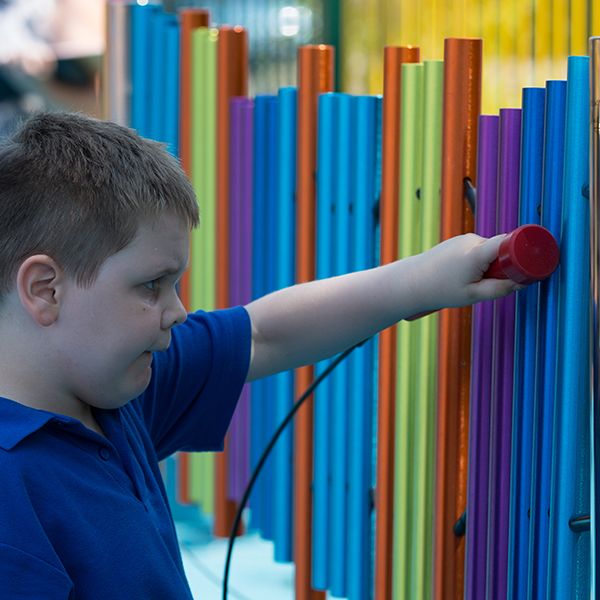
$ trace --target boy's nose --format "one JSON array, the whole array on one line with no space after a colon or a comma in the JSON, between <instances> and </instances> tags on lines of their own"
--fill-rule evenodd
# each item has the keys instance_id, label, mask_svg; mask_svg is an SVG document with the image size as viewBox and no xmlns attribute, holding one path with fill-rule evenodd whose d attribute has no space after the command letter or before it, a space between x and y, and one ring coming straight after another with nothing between
<instances>
[{"instance_id":1,"label":"boy's nose","mask_svg":"<svg viewBox=\"0 0 600 600\"><path fill-rule=\"evenodd\" d=\"M176 325L184 323L187 318L187 312L177 293L173 294L174 298L171 304L163 313L163 321L161 325L163 329L169 329Z\"/></svg>"}]
</instances>

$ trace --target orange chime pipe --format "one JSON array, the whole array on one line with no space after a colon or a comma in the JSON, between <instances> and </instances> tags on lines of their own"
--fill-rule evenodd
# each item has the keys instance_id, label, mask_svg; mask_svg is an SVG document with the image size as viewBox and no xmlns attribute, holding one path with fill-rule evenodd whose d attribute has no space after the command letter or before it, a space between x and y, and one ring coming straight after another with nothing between
<instances>
[{"instance_id":1,"label":"orange chime pipe","mask_svg":"<svg viewBox=\"0 0 600 600\"><path fill-rule=\"evenodd\" d=\"M394 492L395 393L396 383L396 327L391 327L381 332L379 338L378 446L377 455L376 521L375 564L375 600L389 600L392 595L393 502ZM419 63L421 53L417 47L385 47L384 55L383 131L382 136L382 185L380 205L381 240L381 264L391 263L398 258L400 120L402 63Z\"/></svg>"},{"instance_id":2,"label":"orange chime pipe","mask_svg":"<svg viewBox=\"0 0 600 600\"><path fill-rule=\"evenodd\" d=\"M192 61L191 57L192 49L192 43L191 39L193 30L202 27L209 27L209 14L206 9L190 9L182 9L179 14L181 27L180 44L180 102L179 155L182 167L187 176L191 179L191 140L190 136L191 128L191 99ZM189 456L184 452L178 454L177 469L179 483L178 488L178 500L183 503L190 503L189 490ZM190 311L190 299L189 270L186 270L182 278L180 286L180 297L185 307Z\"/></svg>"},{"instance_id":3,"label":"orange chime pipe","mask_svg":"<svg viewBox=\"0 0 600 600\"><path fill-rule=\"evenodd\" d=\"M320 93L334 91L334 47L326 45L307 45L298 49L298 106L297 129L298 133L297 160L297 197L296 282L301 283L315 279L315 184L317 117L317 100ZM296 578L295 582L296 600L324 600L326 594L312 590L311 585L312 505L311 488L313 476L313 398L311 397L297 413L295 426L294 553L296 568ZM313 370L310 366L296 370L295 389L296 396L301 395L313 381Z\"/></svg>"},{"instance_id":4,"label":"orange chime pipe","mask_svg":"<svg viewBox=\"0 0 600 600\"><path fill-rule=\"evenodd\" d=\"M439 321L439 342L438 391L434 547L434 596L435 600L462 599L464 591L465 538L456 538L452 527L466 508L470 364L471 308L441 310ZM476 184L477 129L481 103L482 40L478 39L445 39L441 198L441 239L473 231L473 214L464 199L464 177Z\"/></svg>"},{"instance_id":5,"label":"orange chime pipe","mask_svg":"<svg viewBox=\"0 0 600 600\"><path fill-rule=\"evenodd\" d=\"M241 27L220 27L217 50L217 199L216 217L217 221L216 257L217 263L217 275L216 302L217 308L226 308L229 304L229 283L228 279L229 267L229 158L230 128L229 105L231 96L247 96L248 80L248 42L247 31ZM222 537L229 536L236 510L236 503L227 496L228 438L226 438L223 452L215 455L215 510L214 535Z\"/></svg>"},{"instance_id":6,"label":"orange chime pipe","mask_svg":"<svg viewBox=\"0 0 600 600\"><path fill-rule=\"evenodd\" d=\"M219 27L217 58L218 79L217 84L217 251L218 270L216 298L217 308L226 308L229 304L229 236L228 232L229 222L229 163L230 127L229 104L232 96L247 96L248 82L248 41L247 32L243 27Z\"/></svg>"}]
</instances>

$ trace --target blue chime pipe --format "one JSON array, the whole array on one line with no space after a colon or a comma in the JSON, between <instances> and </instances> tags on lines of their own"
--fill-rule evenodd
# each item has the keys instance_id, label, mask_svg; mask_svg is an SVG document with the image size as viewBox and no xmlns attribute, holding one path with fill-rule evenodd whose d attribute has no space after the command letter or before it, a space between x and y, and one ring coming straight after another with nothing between
<instances>
[{"instance_id":1,"label":"blue chime pipe","mask_svg":"<svg viewBox=\"0 0 600 600\"><path fill-rule=\"evenodd\" d=\"M265 260L264 269L266 289L264 293L270 293L276 290L276 236L271 233L276 231L277 217L277 182L276 167L278 158L277 139L277 96L271 95L267 97L267 168L266 172L267 182L267 209L264 214L267 234L264 241L266 247L264 256ZM274 461L271 456L264 466L264 474L266 490L264 498L264 514L263 537L269 540L274 540L274 499L278 492L275 484ZM265 423L267 436L262 443L265 447L278 425L273 408L276 401L275 376L265 378L265 401L267 410L263 416Z\"/></svg>"},{"instance_id":2,"label":"blue chime pipe","mask_svg":"<svg viewBox=\"0 0 600 600\"><path fill-rule=\"evenodd\" d=\"M265 271L267 247L264 240L270 233L267 228L268 194L269 183L268 178L268 171L271 167L268 154L268 126L269 96L257 96L255 100L254 119L254 134L253 207L253 245L252 268L252 294L255 299L267 293L267 277ZM268 428L265 417L270 408L265 397L267 392L267 379L262 379L252 383L250 450L250 464L253 469L268 440ZM263 471L257 483L251 499L251 527L264 532L265 522L268 518L265 514L265 496L269 493L266 484L267 479Z\"/></svg>"},{"instance_id":3,"label":"blue chime pipe","mask_svg":"<svg viewBox=\"0 0 600 600\"><path fill-rule=\"evenodd\" d=\"M508 588L516 598L519 591L526 588L529 559L529 517L531 505L531 461L533 441L532 437L535 393L535 363L537 315L539 284L534 284L516 294L515 339L512 438L510 525L509 540ZM524 88L522 98L521 173L519 199L519 224L540 224L540 215L538 211L541 206L545 99L545 90L541 88Z\"/></svg>"},{"instance_id":4,"label":"blue chime pipe","mask_svg":"<svg viewBox=\"0 0 600 600\"><path fill-rule=\"evenodd\" d=\"M331 507L330 581L329 589L333 596L346 597L347 542L348 468L348 423L349 413L348 392L348 362L340 364L332 375L333 392L329 400L332 410L330 419L332 448L332 488L330 497ZM336 154L335 176L337 180L336 193L334 198L333 275L341 275L349 272L351 240L350 235L350 197L353 190L352 180L353 168L351 161L352 151L356 144L355 133L354 99L348 94L338 94L337 131L338 148Z\"/></svg>"},{"instance_id":5,"label":"blue chime pipe","mask_svg":"<svg viewBox=\"0 0 600 600\"><path fill-rule=\"evenodd\" d=\"M350 382L349 387L349 463L348 480L349 484L348 505L347 597L352 600L369 600L371 586L370 559L372 530L371 525L371 492L372 468L371 459L374 386L372 376L374 360L374 344L370 340L366 345L355 350L349 359ZM353 152L353 182L351 234L353 242L350 253L352 270L363 270L375 266L375 208L378 197L378 142L381 125L381 97L371 96L355 97L356 134Z\"/></svg>"},{"instance_id":6,"label":"blue chime pipe","mask_svg":"<svg viewBox=\"0 0 600 600\"><path fill-rule=\"evenodd\" d=\"M548 548L553 426L556 377L557 327L558 309L559 275L556 271L551 277L540 283L537 335L535 410L533 435L534 439L532 462L532 508L530 516L528 594L533 598L545 599L547 586ZM544 154L541 224L549 230L556 239L560 239L563 183L565 116L567 82L563 81L547 81L546 88Z\"/></svg>"}]
</instances>

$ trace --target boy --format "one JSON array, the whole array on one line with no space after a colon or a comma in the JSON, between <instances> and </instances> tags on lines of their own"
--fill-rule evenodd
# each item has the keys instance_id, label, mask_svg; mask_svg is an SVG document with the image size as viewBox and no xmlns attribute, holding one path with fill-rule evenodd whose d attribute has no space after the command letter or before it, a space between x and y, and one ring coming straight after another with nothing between
<instances>
[{"instance_id":1,"label":"boy","mask_svg":"<svg viewBox=\"0 0 600 600\"><path fill-rule=\"evenodd\" d=\"M0 149L0 419L0 488L3 492L0 514L0 597L54 600L118 598L156 600L191 598L157 462L178 450L198 451L220 449L243 382L319 360L368 337L404 317L446 306L456 306L507 294L515 288L511 281L480 280L495 255L502 236L487 241L472 234L451 239L420 255L372 270L289 288L238 308L187 316L175 288L187 265L190 229L199 223L195 195L176 162L158 145L114 124L71 114L41 114L30 119Z\"/></svg>"}]
</instances>

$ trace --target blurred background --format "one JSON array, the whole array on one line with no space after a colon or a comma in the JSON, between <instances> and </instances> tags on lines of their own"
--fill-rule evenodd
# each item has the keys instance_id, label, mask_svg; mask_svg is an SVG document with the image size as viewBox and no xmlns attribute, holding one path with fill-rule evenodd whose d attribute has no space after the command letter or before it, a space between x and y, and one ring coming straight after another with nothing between
<instances>
[{"instance_id":1,"label":"blurred background","mask_svg":"<svg viewBox=\"0 0 600 600\"><path fill-rule=\"evenodd\" d=\"M102 63L106 40L106 0L0 0L0 136L9 132L20 117L43 108L62 108L81 111L94 116L102 116ZM199 2L195 0L166 0L160 3L167 12L175 12L182 7L201 7L209 9L214 26L243 24L250 31L250 94L262 93L295 83L296 50L298 46L316 41L335 44L339 38L339 3L310 0L301 3L267 0L216 0ZM136 4L147 5L148 0L138 0Z\"/></svg>"},{"instance_id":2,"label":"blurred background","mask_svg":"<svg viewBox=\"0 0 600 600\"><path fill-rule=\"evenodd\" d=\"M27 114L43 108L61 107L85 112L94 115L100 115L101 109L99 102L99 76L104 48L104 0L0 0L0 135L4 135L12 129L17 119Z\"/></svg>"},{"instance_id":3,"label":"blurred background","mask_svg":"<svg viewBox=\"0 0 600 600\"><path fill-rule=\"evenodd\" d=\"M547 79L565 78L566 56L585 54L588 36L600 34L600 3L587 0L529 0L525 1L469 0L440 1L366 0L187 0L110 0L114 4L162 4L166 11L175 12L182 7L200 7L209 9L213 26L242 24L250 32L250 95L275 92L279 87L296 84L296 47L309 43L326 43L336 46L336 90L352 93L382 93L383 49L386 45L419 45L424 59L442 59L444 37L482 37L484 41L483 113L496 112L500 106L519 106L522 86L543 85ZM0 0L0 136L18 116L44 106L60 106L100 116L102 112L101 73L105 39L106 0Z\"/></svg>"}]
</instances>

